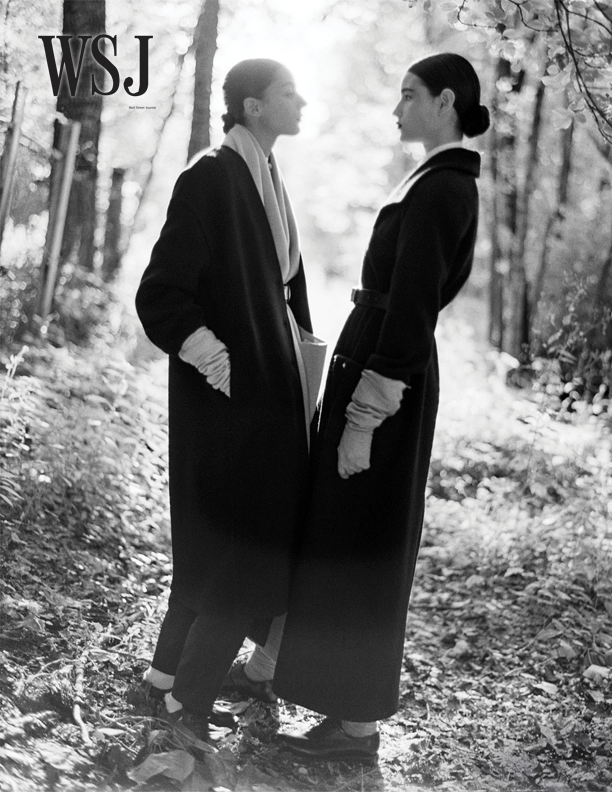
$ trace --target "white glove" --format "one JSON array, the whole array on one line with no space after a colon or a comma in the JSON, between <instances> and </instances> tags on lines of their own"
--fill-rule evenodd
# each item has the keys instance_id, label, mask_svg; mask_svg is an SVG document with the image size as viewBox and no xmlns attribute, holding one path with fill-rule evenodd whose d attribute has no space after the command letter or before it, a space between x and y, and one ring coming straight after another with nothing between
<instances>
[{"instance_id":1,"label":"white glove","mask_svg":"<svg viewBox=\"0 0 612 792\"><path fill-rule=\"evenodd\" d=\"M354 428L347 423L343 432L338 449L338 471L340 476L344 479L348 479L350 475L366 470L370 467L370 455L373 431L361 431Z\"/></svg>"},{"instance_id":2,"label":"white glove","mask_svg":"<svg viewBox=\"0 0 612 792\"><path fill-rule=\"evenodd\" d=\"M220 390L228 397L230 397L230 357L226 346L215 335L211 330L203 326L198 329L186 339L181 348L179 356L182 360L195 366L213 388Z\"/></svg>"},{"instance_id":3,"label":"white glove","mask_svg":"<svg viewBox=\"0 0 612 792\"><path fill-rule=\"evenodd\" d=\"M346 480L350 475L370 468L370 453L374 429L378 427L386 417L394 414L399 409L404 390L408 387L403 381L385 377L365 368L346 411L347 422L338 449L338 474Z\"/></svg>"}]
</instances>

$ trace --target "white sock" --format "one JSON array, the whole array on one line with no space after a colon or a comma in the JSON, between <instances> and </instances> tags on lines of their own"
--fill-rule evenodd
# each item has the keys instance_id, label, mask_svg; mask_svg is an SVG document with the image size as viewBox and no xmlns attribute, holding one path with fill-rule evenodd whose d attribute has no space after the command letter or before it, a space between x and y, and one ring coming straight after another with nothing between
<instances>
[{"instance_id":1,"label":"white sock","mask_svg":"<svg viewBox=\"0 0 612 792\"><path fill-rule=\"evenodd\" d=\"M342 728L350 737L364 737L372 735L377 732L377 722L356 722L346 721L342 720Z\"/></svg>"},{"instance_id":2,"label":"white sock","mask_svg":"<svg viewBox=\"0 0 612 792\"><path fill-rule=\"evenodd\" d=\"M246 676L252 681L258 682L267 681L271 681L274 675L276 662L267 655L259 645L256 645L248 660L245 665L244 670Z\"/></svg>"},{"instance_id":3,"label":"white sock","mask_svg":"<svg viewBox=\"0 0 612 792\"><path fill-rule=\"evenodd\" d=\"M167 712L171 714L183 708L183 705L173 697L171 692L167 692L164 697Z\"/></svg>"},{"instance_id":4,"label":"white sock","mask_svg":"<svg viewBox=\"0 0 612 792\"><path fill-rule=\"evenodd\" d=\"M263 647L257 645L253 651L246 664L244 670L247 677L253 681L271 681L274 675L276 663L280 646L285 622L286 614L276 617L272 621L266 643Z\"/></svg>"},{"instance_id":5,"label":"white sock","mask_svg":"<svg viewBox=\"0 0 612 792\"><path fill-rule=\"evenodd\" d=\"M143 676L143 680L149 683L153 686L162 690L167 691L172 689L174 680L174 675L167 674L157 670L152 667L149 667Z\"/></svg>"}]
</instances>

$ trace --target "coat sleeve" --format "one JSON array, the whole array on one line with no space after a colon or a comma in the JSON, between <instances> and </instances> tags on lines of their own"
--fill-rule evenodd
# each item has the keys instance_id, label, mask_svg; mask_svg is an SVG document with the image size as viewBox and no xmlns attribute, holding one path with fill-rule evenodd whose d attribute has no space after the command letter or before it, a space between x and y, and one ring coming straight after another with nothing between
<instances>
[{"instance_id":1,"label":"coat sleeve","mask_svg":"<svg viewBox=\"0 0 612 792\"><path fill-rule=\"evenodd\" d=\"M167 353L178 354L184 341L199 328L206 325L206 315L198 296L200 280L211 259L210 249L201 223L190 197L195 187L193 174L186 170L178 179L168 208L167 217L159 238L153 248L150 261L144 273L136 295L136 309L146 334L153 343Z\"/></svg>"},{"instance_id":2,"label":"coat sleeve","mask_svg":"<svg viewBox=\"0 0 612 792\"><path fill-rule=\"evenodd\" d=\"M418 181L407 198L405 212L401 222L395 262L389 292L389 301L375 353L370 356L365 367L386 377L403 380L409 386L411 375L425 370L429 361L434 341L434 333L441 304L441 292L466 234L472 233L475 210L473 197L463 180L449 178L448 172L437 171Z\"/></svg>"}]
</instances>

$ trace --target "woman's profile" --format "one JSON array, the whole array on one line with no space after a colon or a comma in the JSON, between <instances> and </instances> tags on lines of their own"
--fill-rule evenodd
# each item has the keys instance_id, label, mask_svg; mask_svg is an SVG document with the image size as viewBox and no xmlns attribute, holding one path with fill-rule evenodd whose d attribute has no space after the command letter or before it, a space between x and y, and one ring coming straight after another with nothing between
<instances>
[{"instance_id":1,"label":"woman's profile","mask_svg":"<svg viewBox=\"0 0 612 792\"><path fill-rule=\"evenodd\" d=\"M490 124L488 110L480 104L480 82L469 61L458 55L444 52L412 63L402 81L400 99L394 111L402 142L423 142L427 156L388 199L377 217L362 268L360 288L353 291L354 307L338 340L324 392L313 450L314 476L310 508L273 685L277 695L327 716L321 723L303 734L283 735L284 744L297 754L324 759L374 759L380 742L376 722L397 712L408 604L422 528L427 477L438 404L439 380L434 332L440 311L456 296L470 274L477 231L479 154L463 147L462 139L484 133Z\"/></svg>"},{"instance_id":2,"label":"woman's profile","mask_svg":"<svg viewBox=\"0 0 612 792\"><path fill-rule=\"evenodd\" d=\"M229 683L267 700L274 698L267 680L281 626L268 630L270 621L286 612L292 551L305 504L308 463L308 433L325 353L312 335L305 280L296 221L272 148L279 135L297 135L304 104L289 70L274 60L253 59L240 62L228 73L223 88L226 107L223 144L196 157L181 174L175 186L164 225L138 289L136 307L148 338L169 355L169 478L173 564L172 591L152 662L145 676L150 696L164 701L167 715L182 716L178 725L200 740L207 740L209 719L224 722L231 714L212 710L215 700L245 637L259 624L262 647Z\"/></svg>"}]
</instances>

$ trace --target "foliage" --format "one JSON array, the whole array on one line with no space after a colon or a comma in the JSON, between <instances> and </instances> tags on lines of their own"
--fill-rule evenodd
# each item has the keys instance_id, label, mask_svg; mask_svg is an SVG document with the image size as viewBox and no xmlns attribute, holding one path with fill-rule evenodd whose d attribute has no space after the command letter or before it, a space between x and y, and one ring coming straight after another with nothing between
<instances>
[{"instance_id":1,"label":"foliage","mask_svg":"<svg viewBox=\"0 0 612 792\"><path fill-rule=\"evenodd\" d=\"M157 610L156 599L168 581L169 561L158 538L167 519L165 497L165 434L160 425L165 409L144 401L156 388L142 372L139 379L120 353L105 345L103 361L93 349L85 355L69 344L63 349L32 347L26 351L15 372L14 359L2 392L2 483L10 473L16 494L4 500L1 509L3 651L0 655L2 667L2 764L11 768L2 773L2 785L22 790L52 788L61 775L80 779L82 789L99 788L100 780L122 773L135 756L132 745L140 737L129 716L115 724L105 702L124 693L126 676L131 679L152 629L147 624ZM76 707L83 707L85 721L96 720L95 733L76 723ZM143 591L150 598L148 616L140 611ZM78 691L85 678L87 695ZM92 677L96 691L89 694Z\"/></svg>"},{"instance_id":2,"label":"foliage","mask_svg":"<svg viewBox=\"0 0 612 792\"><path fill-rule=\"evenodd\" d=\"M13 407L12 400L12 384L16 370L23 358L23 354L28 349L24 347L19 353L10 356L6 369L6 375L0 395L0 428L3 432L0 436L0 458L2 462L0 469L0 503L4 507L15 508L22 499L18 473L15 469L15 462L27 447L27 424L22 411Z\"/></svg>"},{"instance_id":3,"label":"foliage","mask_svg":"<svg viewBox=\"0 0 612 792\"><path fill-rule=\"evenodd\" d=\"M36 309L40 284L40 269L44 239L44 226L35 218L30 223L10 229L4 238L2 264L0 268L0 327L2 331L2 347L7 348L24 337L28 327L29 319Z\"/></svg>"},{"instance_id":4,"label":"foliage","mask_svg":"<svg viewBox=\"0 0 612 792\"><path fill-rule=\"evenodd\" d=\"M108 333L109 317L113 308L113 288L104 282L98 274L84 271L74 265L65 265L56 291L55 302L57 306L55 320L51 327L54 343L63 346L66 342L85 344L97 335Z\"/></svg>"},{"instance_id":5,"label":"foliage","mask_svg":"<svg viewBox=\"0 0 612 792\"><path fill-rule=\"evenodd\" d=\"M574 116L583 121L585 110L590 113L602 135L612 143L612 51L609 46L612 36L612 6L607 2L593 2L587 0L496 0L493 4L476 0L451 0L442 4L448 15L449 22L460 29L472 28L481 31L493 51L512 61L520 61L525 54L525 40L532 36L543 38L546 44L548 64L545 82L552 90L569 91L571 99L564 113L560 112L557 117L558 126L568 126ZM423 0L423 7L429 11L433 6L430 0ZM411 7L417 5L420 0L406 0Z\"/></svg>"},{"instance_id":6,"label":"foliage","mask_svg":"<svg viewBox=\"0 0 612 792\"><path fill-rule=\"evenodd\" d=\"M577 404L590 405L591 412L596 415L608 410L612 391L612 309L597 299L595 285L584 277L574 276L565 278L565 287L562 300L556 305L557 311L550 318L551 329L543 342L541 350L543 357L534 361L533 366L538 375L536 390L542 390L558 400L563 409L577 408Z\"/></svg>"},{"instance_id":7,"label":"foliage","mask_svg":"<svg viewBox=\"0 0 612 792\"><path fill-rule=\"evenodd\" d=\"M54 301L55 311L40 329L33 320L40 296L42 251L44 246L45 219L33 216L27 224L10 228L3 245L3 263L0 269L0 320L2 331L0 350L7 351L22 341L28 343L39 333L57 346L75 343L85 345L101 338L110 344L127 342L130 335L129 324L124 321L125 306L117 294L119 287L115 284L106 284L97 273L85 272L70 264L64 266L59 277Z\"/></svg>"}]
</instances>

